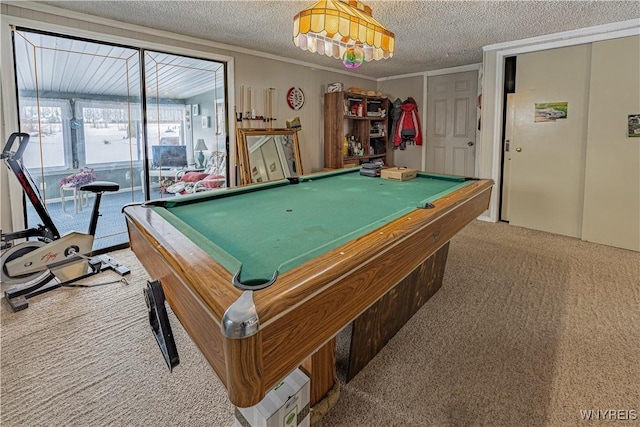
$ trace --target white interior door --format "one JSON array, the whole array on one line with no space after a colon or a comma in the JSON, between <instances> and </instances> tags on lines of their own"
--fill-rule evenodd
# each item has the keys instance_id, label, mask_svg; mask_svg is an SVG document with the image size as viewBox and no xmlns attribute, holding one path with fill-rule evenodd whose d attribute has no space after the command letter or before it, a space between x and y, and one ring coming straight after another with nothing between
<instances>
[{"instance_id":1,"label":"white interior door","mask_svg":"<svg viewBox=\"0 0 640 427\"><path fill-rule=\"evenodd\" d=\"M513 133L510 144L510 180L508 202L508 215L510 224L574 237L581 237L587 125L590 45L583 45L520 55L517 60L515 110ZM565 117L556 116L543 104L567 102L568 109Z\"/></svg>"},{"instance_id":2,"label":"white interior door","mask_svg":"<svg viewBox=\"0 0 640 427\"><path fill-rule=\"evenodd\" d=\"M476 111L477 85L477 71L468 72L428 77L427 97L428 101L427 112L426 149L427 156L426 169L431 172L467 176L475 176L475 152L477 117Z\"/></svg>"}]
</instances>

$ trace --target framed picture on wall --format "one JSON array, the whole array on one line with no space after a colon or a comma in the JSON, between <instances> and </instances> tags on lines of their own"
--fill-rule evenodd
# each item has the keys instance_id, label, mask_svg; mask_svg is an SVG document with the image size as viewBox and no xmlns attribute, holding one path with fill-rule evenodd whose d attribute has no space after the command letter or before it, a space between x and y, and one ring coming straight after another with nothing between
<instances>
[{"instance_id":1,"label":"framed picture on wall","mask_svg":"<svg viewBox=\"0 0 640 427\"><path fill-rule=\"evenodd\" d=\"M640 114L636 114L632 115L628 115L628 137L636 137L640 138Z\"/></svg>"},{"instance_id":2,"label":"framed picture on wall","mask_svg":"<svg viewBox=\"0 0 640 427\"><path fill-rule=\"evenodd\" d=\"M186 106L185 104L185 124L187 129L191 129L191 120L192 106L187 104Z\"/></svg>"},{"instance_id":3,"label":"framed picture on wall","mask_svg":"<svg viewBox=\"0 0 640 427\"><path fill-rule=\"evenodd\" d=\"M202 116L202 128L209 128L209 117L207 116Z\"/></svg>"},{"instance_id":4,"label":"framed picture on wall","mask_svg":"<svg viewBox=\"0 0 640 427\"><path fill-rule=\"evenodd\" d=\"M554 122L559 119L566 119L568 116L568 102L551 102L549 103L535 103L535 117L534 122Z\"/></svg>"},{"instance_id":5,"label":"framed picture on wall","mask_svg":"<svg viewBox=\"0 0 640 427\"><path fill-rule=\"evenodd\" d=\"M193 116L198 116L200 113L199 108L199 104L193 104L192 107L192 112Z\"/></svg>"}]
</instances>

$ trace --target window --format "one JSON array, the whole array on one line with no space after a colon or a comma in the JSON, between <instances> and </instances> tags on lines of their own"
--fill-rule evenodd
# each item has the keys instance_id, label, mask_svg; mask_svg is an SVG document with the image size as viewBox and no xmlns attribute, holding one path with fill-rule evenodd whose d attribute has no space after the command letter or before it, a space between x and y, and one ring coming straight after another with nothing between
<instances>
[{"instance_id":1,"label":"window","mask_svg":"<svg viewBox=\"0 0 640 427\"><path fill-rule=\"evenodd\" d=\"M142 151L137 141L136 132L131 133L131 128L138 129L140 110L135 108L136 117L131 118L131 112L128 104L124 103L104 101L78 100L76 106L77 127L83 131L79 135L79 144L84 145L84 151L85 155L81 165L92 166L107 163L138 161L142 159Z\"/></svg>"},{"instance_id":2,"label":"window","mask_svg":"<svg viewBox=\"0 0 640 427\"><path fill-rule=\"evenodd\" d=\"M168 104L154 103L147 111L148 122L147 131L147 139L150 145L184 145L182 123L184 123L185 105Z\"/></svg>"},{"instance_id":3,"label":"window","mask_svg":"<svg viewBox=\"0 0 640 427\"><path fill-rule=\"evenodd\" d=\"M22 98L20 108L20 119L22 126L22 131L30 134L30 144L29 149L25 151L23 159L26 168L63 168L67 163L69 151L64 142L66 129L65 124L68 124L71 116L68 101L49 99L39 101L40 108L36 99L32 98Z\"/></svg>"}]
</instances>

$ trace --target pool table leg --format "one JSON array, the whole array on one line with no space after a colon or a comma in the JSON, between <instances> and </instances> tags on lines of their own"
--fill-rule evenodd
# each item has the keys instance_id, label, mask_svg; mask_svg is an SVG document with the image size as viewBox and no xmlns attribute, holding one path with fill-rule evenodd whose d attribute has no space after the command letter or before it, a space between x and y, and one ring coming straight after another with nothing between
<instances>
[{"instance_id":1,"label":"pool table leg","mask_svg":"<svg viewBox=\"0 0 640 427\"><path fill-rule=\"evenodd\" d=\"M353 323L349 361L346 378L347 383L362 369L366 366L369 362L422 306L432 297L442 284L449 247L448 242L427 259L385 295L357 318Z\"/></svg>"},{"instance_id":2,"label":"pool table leg","mask_svg":"<svg viewBox=\"0 0 640 427\"><path fill-rule=\"evenodd\" d=\"M310 396L311 416L310 424L313 424L320 420L337 402L340 392L340 386L337 380L336 369L336 340L334 337L310 357L301 365L302 370L310 377Z\"/></svg>"}]
</instances>

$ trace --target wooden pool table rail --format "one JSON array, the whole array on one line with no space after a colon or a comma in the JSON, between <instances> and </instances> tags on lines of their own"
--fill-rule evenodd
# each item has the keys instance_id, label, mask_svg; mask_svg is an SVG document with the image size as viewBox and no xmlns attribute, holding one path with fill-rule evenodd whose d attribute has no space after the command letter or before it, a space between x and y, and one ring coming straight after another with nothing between
<instances>
[{"instance_id":1,"label":"wooden pool table rail","mask_svg":"<svg viewBox=\"0 0 640 427\"><path fill-rule=\"evenodd\" d=\"M452 238L457 232L487 209L492 187L491 180L479 180L451 194L435 201L433 209L418 209L362 237L347 243L281 275L272 287L254 293L254 299L260 322L260 332L246 339L228 339L221 334L220 321L225 311L242 293L230 285L232 275L152 210L138 206L126 207L125 212L133 249L154 279L161 280L166 297L174 312L228 389L230 401L240 407L251 406L259 402L269 389L299 365Z\"/></svg>"}]
</instances>

